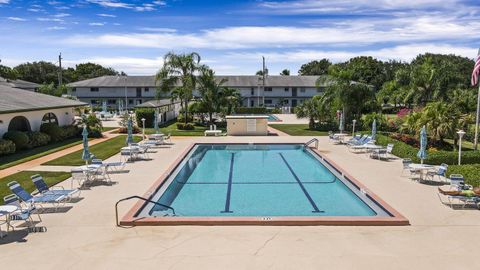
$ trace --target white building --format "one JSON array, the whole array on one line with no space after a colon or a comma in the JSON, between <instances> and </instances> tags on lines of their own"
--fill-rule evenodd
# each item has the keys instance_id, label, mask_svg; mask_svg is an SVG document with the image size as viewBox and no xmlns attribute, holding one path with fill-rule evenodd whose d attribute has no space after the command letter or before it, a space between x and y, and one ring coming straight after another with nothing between
<instances>
[{"instance_id":1,"label":"white building","mask_svg":"<svg viewBox=\"0 0 480 270\"><path fill-rule=\"evenodd\" d=\"M3 85L0 85L0 138L6 131L39 131L41 124L47 122L56 122L60 126L73 124L75 113L73 108L88 105L85 103L68 99L23 90Z\"/></svg>"},{"instance_id":2,"label":"white building","mask_svg":"<svg viewBox=\"0 0 480 270\"><path fill-rule=\"evenodd\" d=\"M172 102L170 99L163 99L159 100L151 100L135 106L137 108L147 108L152 109L158 111L159 115L158 123L164 123L177 118L179 114L181 105L179 101Z\"/></svg>"},{"instance_id":3,"label":"white building","mask_svg":"<svg viewBox=\"0 0 480 270\"><path fill-rule=\"evenodd\" d=\"M217 76L217 80L226 79L225 86L238 89L243 99L243 106L248 107L256 107L264 105L267 107L273 107L277 105L289 107L294 107L306 100L322 92L325 86L316 87L316 82L319 76L267 76L264 84L261 76ZM78 97L79 100L94 105L101 105L103 101L107 101L107 105L112 108L118 108L119 102L123 103L127 102L130 108L150 100L154 99L157 87L154 76L104 76L96 78L72 83L68 85L71 89L71 95Z\"/></svg>"}]
</instances>

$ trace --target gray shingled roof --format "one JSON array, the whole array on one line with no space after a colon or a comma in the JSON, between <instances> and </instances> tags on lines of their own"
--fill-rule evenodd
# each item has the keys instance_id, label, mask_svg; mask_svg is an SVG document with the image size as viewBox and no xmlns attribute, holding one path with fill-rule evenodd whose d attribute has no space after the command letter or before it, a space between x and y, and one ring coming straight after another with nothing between
<instances>
[{"instance_id":1,"label":"gray shingled roof","mask_svg":"<svg viewBox=\"0 0 480 270\"><path fill-rule=\"evenodd\" d=\"M74 87L150 87L155 88L155 76L104 76L95 78L71 83L67 86ZM319 76L268 76L266 80L266 86L271 87L314 87ZM218 80L227 79L227 82L223 85L230 87L257 87L260 82L259 76L245 76L216 76Z\"/></svg>"},{"instance_id":2,"label":"gray shingled roof","mask_svg":"<svg viewBox=\"0 0 480 270\"><path fill-rule=\"evenodd\" d=\"M156 108L172 104L177 103L179 102L172 102L171 99L162 99L160 100L153 100L145 102L135 106L135 107L140 108Z\"/></svg>"},{"instance_id":3,"label":"gray shingled roof","mask_svg":"<svg viewBox=\"0 0 480 270\"><path fill-rule=\"evenodd\" d=\"M10 113L15 112L39 110L48 109L70 107L74 107L88 105L86 103L74 100L52 96L24 90L3 85L0 85L0 114Z\"/></svg>"},{"instance_id":4,"label":"gray shingled roof","mask_svg":"<svg viewBox=\"0 0 480 270\"><path fill-rule=\"evenodd\" d=\"M22 80L11 80L0 77L0 85L23 89L34 89L40 87L40 85L35 83Z\"/></svg>"}]
</instances>

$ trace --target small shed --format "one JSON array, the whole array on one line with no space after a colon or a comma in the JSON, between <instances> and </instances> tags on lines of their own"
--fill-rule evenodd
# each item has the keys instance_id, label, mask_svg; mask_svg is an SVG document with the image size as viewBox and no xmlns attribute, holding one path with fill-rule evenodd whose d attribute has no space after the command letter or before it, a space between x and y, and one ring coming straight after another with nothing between
<instances>
[{"instance_id":1,"label":"small shed","mask_svg":"<svg viewBox=\"0 0 480 270\"><path fill-rule=\"evenodd\" d=\"M226 117L227 123L227 134L234 136L268 136L268 116L264 115L231 115Z\"/></svg>"}]
</instances>

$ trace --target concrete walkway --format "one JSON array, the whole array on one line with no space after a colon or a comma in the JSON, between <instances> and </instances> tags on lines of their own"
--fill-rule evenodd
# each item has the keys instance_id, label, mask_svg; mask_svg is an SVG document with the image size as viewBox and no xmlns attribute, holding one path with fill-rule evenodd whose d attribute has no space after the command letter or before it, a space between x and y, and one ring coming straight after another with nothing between
<instances>
[{"instance_id":1,"label":"concrete walkway","mask_svg":"<svg viewBox=\"0 0 480 270\"><path fill-rule=\"evenodd\" d=\"M19 164L5 169L0 171L0 178L2 178L16 173L21 171L30 170L39 166L44 163L74 152L83 149L83 144L79 144L68 148L64 149L48 155ZM89 147L94 145L105 141L121 134L111 133L116 130L111 130L103 133L104 137L96 139L89 141Z\"/></svg>"}]
</instances>

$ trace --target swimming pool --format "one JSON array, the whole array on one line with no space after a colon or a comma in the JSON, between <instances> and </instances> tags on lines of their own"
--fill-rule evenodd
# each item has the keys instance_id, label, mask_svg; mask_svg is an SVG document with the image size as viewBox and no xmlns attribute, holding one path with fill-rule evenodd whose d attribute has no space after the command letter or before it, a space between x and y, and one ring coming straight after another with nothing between
<instances>
[{"instance_id":1,"label":"swimming pool","mask_svg":"<svg viewBox=\"0 0 480 270\"><path fill-rule=\"evenodd\" d=\"M267 115L268 117L268 122L281 122L281 120L277 117L274 115L269 114Z\"/></svg>"},{"instance_id":2,"label":"swimming pool","mask_svg":"<svg viewBox=\"0 0 480 270\"><path fill-rule=\"evenodd\" d=\"M387 221L400 223L406 221L401 215L379 200L358 183L316 152L302 144L194 144L186 154L159 183L152 188L149 199L158 203L139 203L125 218L136 225L159 224L256 224L263 222L273 224L340 224L350 221L373 224Z\"/></svg>"}]
</instances>

